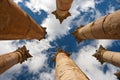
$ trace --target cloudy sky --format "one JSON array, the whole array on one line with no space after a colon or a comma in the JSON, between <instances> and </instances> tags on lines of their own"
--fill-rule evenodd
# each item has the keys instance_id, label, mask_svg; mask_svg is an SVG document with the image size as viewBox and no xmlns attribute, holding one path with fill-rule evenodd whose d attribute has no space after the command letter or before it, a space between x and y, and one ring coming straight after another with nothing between
<instances>
[{"instance_id":1,"label":"cloudy sky","mask_svg":"<svg viewBox=\"0 0 120 80\"><path fill-rule=\"evenodd\" d=\"M57 48L59 47L73 55L71 57L75 62L85 73L90 79L91 80L117 80L113 73L117 72L120 69L110 64L106 63L102 65L93 57L92 56L101 44L106 48L112 51L120 51L119 46L120 48L120 42L117 40L87 40L82 42L78 44L74 37L71 34L75 29L81 25L86 25L86 24L95 20L105 15L116 11L120 9L120 0L73 0L73 2L72 6L70 10L71 16L64 20L62 24L60 24L59 20L55 18L55 16L50 13L56 9L56 4L55 0L14 0L14 2L18 5L27 13L40 25L47 28L47 32L46 39L40 40L42 41L35 40L25 41L27 40L5 41L0 41L0 53L2 54L16 50L19 47L26 45L30 52L33 56L34 57L30 59L22 64L18 64L14 66L10 69L1 75L0 76L0 80L55 80L55 64L56 63L52 62L52 57L53 57L55 53Z\"/></svg>"}]
</instances>

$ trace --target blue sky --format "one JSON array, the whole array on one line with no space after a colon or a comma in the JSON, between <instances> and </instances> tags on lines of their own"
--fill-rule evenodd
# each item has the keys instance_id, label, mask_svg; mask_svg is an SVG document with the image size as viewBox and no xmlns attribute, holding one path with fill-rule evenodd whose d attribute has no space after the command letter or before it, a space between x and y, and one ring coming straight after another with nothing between
<instances>
[{"instance_id":1,"label":"blue sky","mask_svg":"<svg viewBox=\"0 0 120 80\"><path fill-rule=\"evenodd\" d=\"M55 80L55 62L52 61L52 57L53 57L58 47L59 47L73 55L71 55L71 57L75 62L85 73L90 79L91 80L117 80L117 78L112 74L116 72L120 69L110 64L106 63L102 65L93 57L92 56L98 48L101 44L106 48L113 51L120 51L119 46L120 48L120 44L119 40L86 40L78 44L74 37L71 34L75 29L81 25L85 25L109 13L115 12L115 11L120 9L120 1L118 0L74 0L72 6L70 10L71 16L64 20L62 24L60 24L59 20L55 18L55 16L50 13L56 9L56 7L55 0L14 0L14 2L18 5L27 13L40 25L47 28L47 32L46 39L40 40L42 41L32 40L28 41L24 40L1 41L0 43L1 49L0 47L1 54L9 52L14 50L23 45L26 45L30 52L33 56L34 57L30 59L22 64L18 64L13 67L1 75L0 76L0 80ZM2 46L5 45L7 46Z\"/></svg>"}]
</instances>

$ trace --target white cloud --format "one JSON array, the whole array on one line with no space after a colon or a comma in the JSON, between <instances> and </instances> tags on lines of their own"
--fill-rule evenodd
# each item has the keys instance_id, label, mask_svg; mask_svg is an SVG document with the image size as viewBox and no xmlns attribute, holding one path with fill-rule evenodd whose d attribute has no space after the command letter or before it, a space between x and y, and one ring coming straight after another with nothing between
<instances>
[{"instance_id":1,"label":"white cloud","mask_svg":"<svg viewBox=\"0 0 120 80\"><path fill-rule=\"evenodd\" d=\"M97 47L97 48L101 45L105 46L103 47L107 47L111 46L114 41L115 40L98 40L96 41Z\"/></svg>"},{"instance_id":2,"label":"white cloud","mask_svg":"<svg viewBox=\"0 0 120 80\"><path fill-rule=\"evenodd\" d=\"M32 59L25 64L28 66L30 72L35 73L39 73L39 69L40 71L41 69L45 64L45 60L46 62L47 58L45 54L40 54L39 56L35 56L32 58L30 58Z\"/></svg>"},{"instance_id":3,"label":"white cloud","mask_svg":"<svg viewBox=\"0 0 120 80\"><path fill-rule=\"evenodd\" d=\"M26 45L28 49L29 49L31 54L34 56L36 56L38 53L38 55L42 53L42 51L44 51L50 48L51 46L49 40L45 39L40 40L42 41L35 40L31 42L26 42Z\"/></svg>"},{"instance_id":4,"label":"white cloud","mask_svg":"<svg viewBox=\"0 0 120 80\"><path fill-rule=\"evenodd\" d=\"M0 41L0 54L3 54L17 50L16 49L16 47L12 45L12 41Z\"/></svg>"},{"instance_id":5,"label":"white cloud","mask_svg":"<svg viewBox=\"0 0 120 80\"><path fill-rule=\"evenodd\" d=\"M74 0L73 5L74 10L75 8L79 8L83 11L86 11L90 8L95 8L95 4L94 0Z\"/></svg>"},{"instance_id":6,"label":"white cloud","mask_svg":"<svg viewBox=\"0 0 120 80\"><path fill-rule=\"evenodd\" d=\"M22 0L14 0L14 1L17 5L18 3L24 1Z\"/></svg>"},{"instance_id":7,"label":"white cloud","mask_svg":"<svg viewBox=\"0 0 120 80\"><path fill-rule=\"evenodd\" d=\"M46 72L41 73L40 75L40 79L38 80L55 80L55 70L51 70L51 72L50 73Z\"/></svg>"},{"instance_id":8,"label":"white cloud","mask_svg":"<svg viewBox=\"0 0 120 80\"><path fill-rule=\"evenodd\" d=\"M24 4L34 12L39 12L41 9L46 11L49 12L53 12L51 11L55 10L56 6L55 4L55 0L49 1L51 0L30 0L30 2L26 2L26 4Z\"/></svg>"}]
</instances>

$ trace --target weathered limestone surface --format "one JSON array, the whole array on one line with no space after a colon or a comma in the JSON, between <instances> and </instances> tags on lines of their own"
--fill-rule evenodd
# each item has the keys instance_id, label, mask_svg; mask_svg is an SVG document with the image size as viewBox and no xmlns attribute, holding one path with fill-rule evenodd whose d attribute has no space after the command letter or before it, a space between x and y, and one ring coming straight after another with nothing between
<instances>
[{"instance_id":1,"label":"weathered limestone surface","mask_svg":"<svg viewBox=\"0 0 120 80\"><path fill-rule=\"evenodd\" d=\"M14 0L0 0L0 40L11 40L26 39L36 39L40 40L44 38L45 38L46 31L45 30L45 29L40 26L26 13L18 6L12 1Z\"/></svg>"}]
</instances>

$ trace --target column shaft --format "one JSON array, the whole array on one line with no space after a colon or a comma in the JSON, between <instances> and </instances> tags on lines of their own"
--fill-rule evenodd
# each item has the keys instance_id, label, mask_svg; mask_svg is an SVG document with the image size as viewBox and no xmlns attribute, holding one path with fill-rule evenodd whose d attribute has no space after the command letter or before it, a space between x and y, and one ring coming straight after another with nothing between
<instances>
[{"instance_id":1,"label":"column shaft","mask_svg":"<svg viewBox=\"0 0 120 80\"><path fill-rule=\"evenodd\" d=\"M62 51L61 51L57 53L56 58L56 80L89 80L87 76L81 71L83 70L79 70L81 69L71 60L66 52Z\"/></svg>"},{"instance_id":2,"label":"column shaft","mask_svg":"<svg viewBox=\"0 0 120 80\"><path fill-rule=\"evenodd\" d=\"M18 54L17 54L13 52L14 53L9 53L4 55L0 55L0 74L4 72L8 69L14 65L18 63L19 58Z\"/></svg>"},{"instance_id":3,"label":"column shaft","mask_svg":"<svg viewBox=\"0 0 120 80\"><path fill-rule=\"evenodd\" d=\"M120 53L118 52L106 51L105 51L103 55L103 59L104 61L112 64L116 66L120 67Z\"/></svg>"},{"instance_id":4,"label":"column shaft","mask_svg":"<svg viewBox=\"0 0 120 80\"><path fill-rule=\"evenodd\" d=\"M12 1L14 0L0 0L0 40L11 40L26 39L36 39L40 40L44 38L45 38L46 31L45 30L45 29L38 25L29 15L18 6Z\"/></svg>"},{"instance_id":5,"label":"column shaft","mask_svg":"<svg viewBox=\"0 0 120 80\"><path fill-rule=\"evenodd\" d=\"M120 31L120 10L119 10L115 12L107 15L103 17L100 17L102 18L96 20L96 21L90 23L83 27L84 26L80 27L73 32L73 34L79 43L80 42L83 40L88 39L120 39L120 33L119 35Z\"/></svg>"}]
</instances>

